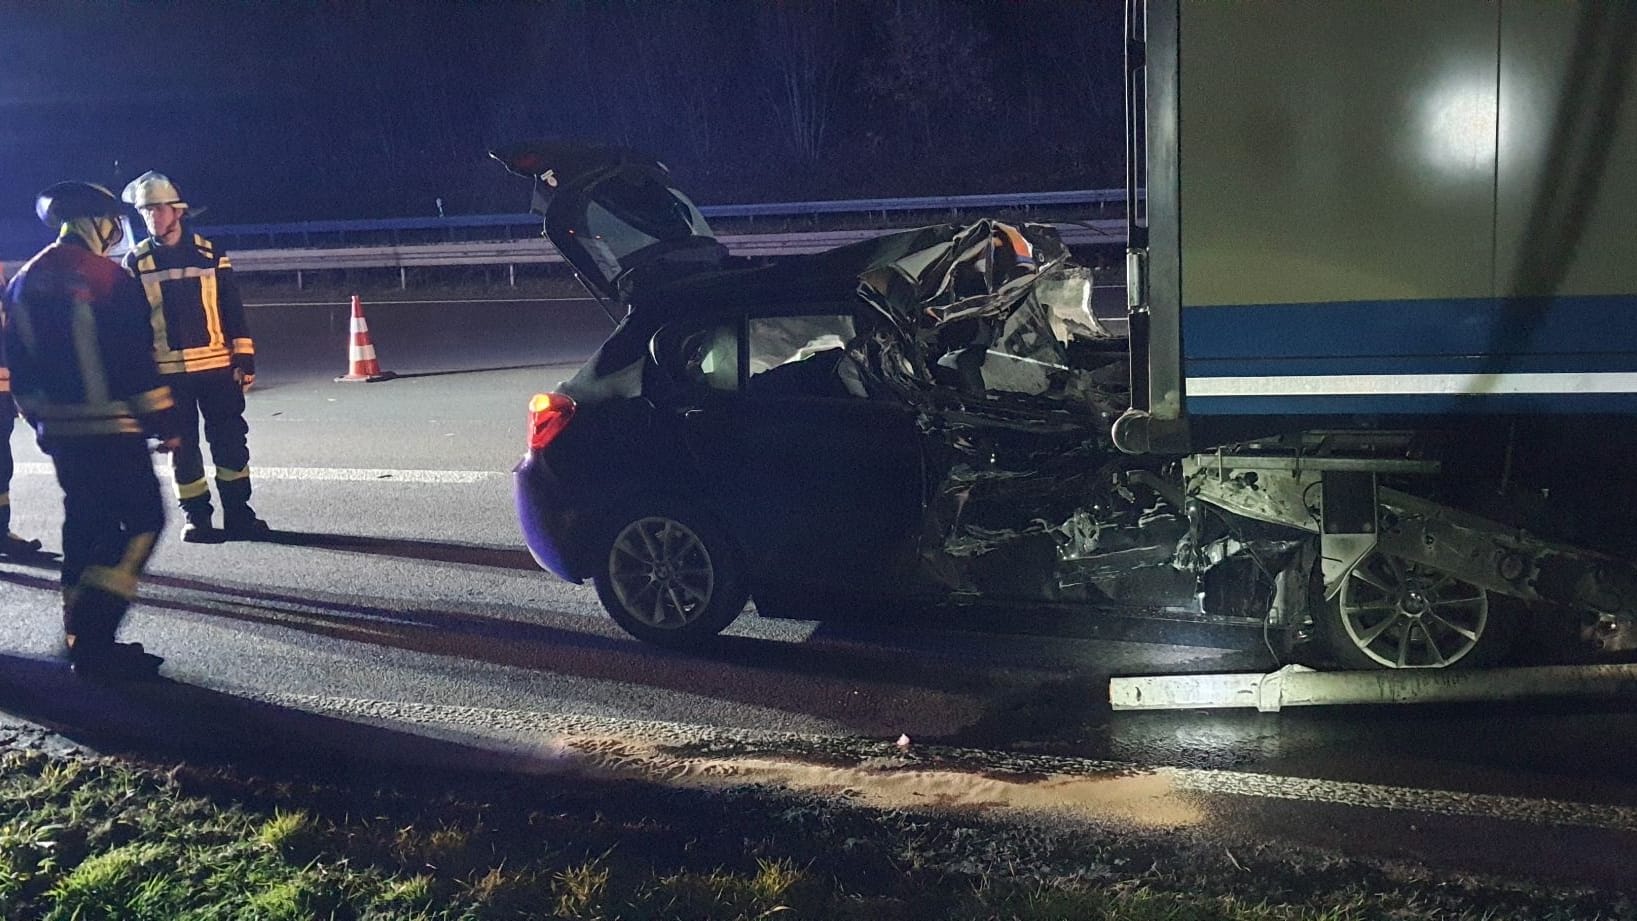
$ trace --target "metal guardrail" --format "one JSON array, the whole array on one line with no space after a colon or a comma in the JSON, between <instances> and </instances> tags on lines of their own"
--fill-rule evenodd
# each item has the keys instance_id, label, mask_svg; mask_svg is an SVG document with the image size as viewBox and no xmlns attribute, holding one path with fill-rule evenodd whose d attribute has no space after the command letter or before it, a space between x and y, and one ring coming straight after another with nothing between
<instances>
[{"instance_id":1,"label":"metal guardrail","mask_svg":"<svg viewBox=\"0 0 1637 921\"><path fill-rule=\"evenodd\" d=\"M553 248L537 236L541 218L533 213L419 218L341 220L267 224L228 224L200 227L198 231L227 245L240 272L301 272L334 269L440 266L524 265L562 261ZM1127 199L1124 190L1080 190L1070 191L701 206L701 211L709 218L801 217L822 214L903 213L1121 204ZM723 234L718 237L737 255L766 256L816 252L879 235L882 228L759 234ZM1058 225L1069 244L1123 241L1124 223L1119 219ZM434 242L345 245L344 235L437 231L450 239ZM513 227L527 231L526 239L474 241L453 239L455 231ZM251 237L302 238L303 246L245 246ZM341 235L340 245L312 246L312 235ZM19 264L29 256L25 246L1 261Z\"/></svg>"},{"instance_id":2,"label":"metal guardrail","mask_svg":"<svg viewBox=\"0 0 1637 921\"><path fill-rule=\"evenodd\" d=\"M375 246L240 250L231 254L236 272L301 272L339 269L450 266L519 265L561 262L561 257L548 241L537 239L514 241L401 244ZM771 234L725 234L717 237L733 254L744 256L777 256L818 252L881 235L881 230L861 229ZM1056 226L1068 244L1123 243L1125 226L1123 220L1104 220Z\"/></svg>"},{"instance_id":3,"label":"metal guardrail","mask_svg":"<svg viewBox=\"0 0 1637 921\"><path fill-rule=\"evenodd\" d=\"M1123 189L885 198L770 203L703 205L699 211L708 218L801 217L822 214L858 214L1087 205L1123 204L1127 196ZM224 224L198 228L201 233L211 238L300 236L307 237L317 234L333 234L460 230L502 227L539 227L539 215L524 213L435 217L333 220L286 223Z\"/></svg>"}]
</instances>

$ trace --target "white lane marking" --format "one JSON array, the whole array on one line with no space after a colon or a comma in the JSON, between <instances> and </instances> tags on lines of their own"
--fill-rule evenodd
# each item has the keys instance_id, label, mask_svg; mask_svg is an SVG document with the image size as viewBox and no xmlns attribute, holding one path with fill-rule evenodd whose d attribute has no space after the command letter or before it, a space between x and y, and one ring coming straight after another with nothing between
<instances>
[{"instance_id":1,"label":"white lane marking","mask_svg":"<svg viewBox=\"0 0 1637 921\"><path fill-rule=\"evenodd\" d=\"M1020 756L1030 770L1073 775L1130 774L1134 771L1166 778L1178 790L1196 794L1253 797L1447 816L1507 820L1547 826L1572 826L1637 833L1637 808L1505 795L1474 793L1206 769L1147 767L1120 762L1054 757ZM484 729L523 733L535 738L624 736L654 743L793 744L799 749L869 746L869 741L811 734L719 729L671 722L546 713L518 710L296 694L241 691L241 695L278 705L342 716L480 730ZM1003 753L924 746L916 754L953 763L986 761L1001 768L1018 759Z\"/></svg>"},{"instance_id":2,"label":"white lane marking","mask_svg":"<svg viewBox=\"0 0 1637 921\"><path fill-rule=\"evenodd\" d=\"M392 483L429 484L471 484L485 482L506 476L505 472L488 470L446 470L367 468L273 467L252 466L251 475L254 480L276 480L346 482L374 481ZM54 467L49 463L28 462L16 464L15 474L21 476L54 476ZM156 471L164 480L172 477L167 461L164 466L156 466Z\"/></svg>"}]
</instances>

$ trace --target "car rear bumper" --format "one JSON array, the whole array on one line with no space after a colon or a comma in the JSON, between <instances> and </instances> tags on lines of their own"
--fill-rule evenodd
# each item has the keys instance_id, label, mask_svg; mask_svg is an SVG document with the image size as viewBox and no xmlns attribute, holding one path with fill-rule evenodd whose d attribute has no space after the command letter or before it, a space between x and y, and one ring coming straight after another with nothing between
<instances>
[{"instance_id":1,"label":"car rear bumper","mask_svg":"<svg viewBox=\"0 0 1637 921\"><path fill-rule=\"evenodd\" d=\"M564 500L567 491L545 463L541 463L537 455L529 453L513 468L513 492L519 523L527 546L532 556L541 567L570 582L582 583L587 575L571 564L576 519L580 518Z\"/></svg>"}]
</instances>

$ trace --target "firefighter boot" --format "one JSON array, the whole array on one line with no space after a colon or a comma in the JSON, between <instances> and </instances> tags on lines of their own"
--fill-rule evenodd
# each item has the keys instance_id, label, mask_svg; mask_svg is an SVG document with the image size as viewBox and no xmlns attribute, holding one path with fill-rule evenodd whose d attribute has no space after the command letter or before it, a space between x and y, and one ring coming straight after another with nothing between
<instances>
[{"instance_id":1,"label":"firefighter boot","mask_svg":"<svg viewBox=\"0 0 1637 921\"><path fill-rule=\"evenodd\" d=\"M224 512L224 532L227 538L238 540L259 540L268 538L272 532L270 525L258 517L247 504L237 509L229 509Z\"/></svg>"},{"instance_id":2,"label":"firefighter boot","mask_svg":"<svg viewBox=\"0 0 1637 921\"><path fill-rule=\"evenodd\" d=\"M157 679L157 670L163 658L145 652L140 643L117 643L113 639L129 603L121 597L93 588L82 586L71 590L65 603L64 620L69 659L75 674L92 679L120 681Z\"/></svg>"},{"instance_id":3,"label":"firefighter boot","mask_svg":"<svg viewBox=\"0 0 1637 921\"><path fill-rule=\"evenodd\" d=\"M195 543L220 543L226 539L226 535L212 525L213 508L208 495L182 500L181 505L185 518L181 533L181 539L186 542Z\"/></svg>"},{"instance_id":4,"label":"firefighter boot","mask_svg":"<svg viewBox=\"0 0 1637 921\"><path fill-rule=\"evenodd\" d=\"M139 681L160 680L158 669L163 661L162 657L146 652L140 643L110 643L86 648L78 652L74 646L70 650L70 660L75 674L93 680L118 681Z\"/></svg>"},{"instance_id":5,"label":"firefighter boot","mask_svg":"<svg viewBox=\"0 0 1637 921\"><path fill-rule=\"evenodd\" d=\"M42 546L41 541L22 537L10 531L10 503L0 506L0 556L17 557L26 557L38 554Z\"/></svg>"},{"instance_id":6,"label":"firefighter boot","mask_svg":"<svg viewBox=\"0 0 1637 921\"><path fill-rule=\"evenodd\" d=\"M251 485L248 476L233 480L218 479L218 488L224 510L224 532L228 538L239 540L258 540L268 538L272 530L268 524L257 516L249 504Z\"/></svg>"}]
</instances>

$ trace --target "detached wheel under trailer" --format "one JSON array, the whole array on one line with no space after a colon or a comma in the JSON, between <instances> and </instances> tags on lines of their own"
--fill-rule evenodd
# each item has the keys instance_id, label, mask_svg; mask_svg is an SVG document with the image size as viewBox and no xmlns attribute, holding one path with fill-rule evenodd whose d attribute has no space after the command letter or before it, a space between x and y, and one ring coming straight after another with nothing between
<instances>
[{"instance_id":1,"label":"detached wheel under trailer","mask_svg":"<svg viewBox=\"0 0 1637 921\"><path fill-rule=\"evenodd\" d=\"M1182 462L1186 496L1226 515L1310 533L1311 554L1297 555L1277 577L1269 624L1290 634L1305 633L1331 667L1381 671L1371 679L1331 678L1310 670L1263 676L1178 676L1174 679L1119 679L1115 685L1115 705L1146 710L1165 700L1176 706L1245 705L1246 699L1261 707L1284 696L1306 703L1434 701L1549 693L1611 692L1634 674L1613 663L1512 673L1504 677L1427 679L1448 669L1472 670L1505 662L1521 632L1539 630L1541 618L1580 639L1584 657L1621 657L1637 646L1637 567L1612 556L1550 541L1380 483L1431 478L1437 465L1412 459L1313 456L1275 441L1258 452L1193 455ZM1374 445L1393 444L1393 438L1376 434Z\"/></svg>"}]
</instances>

